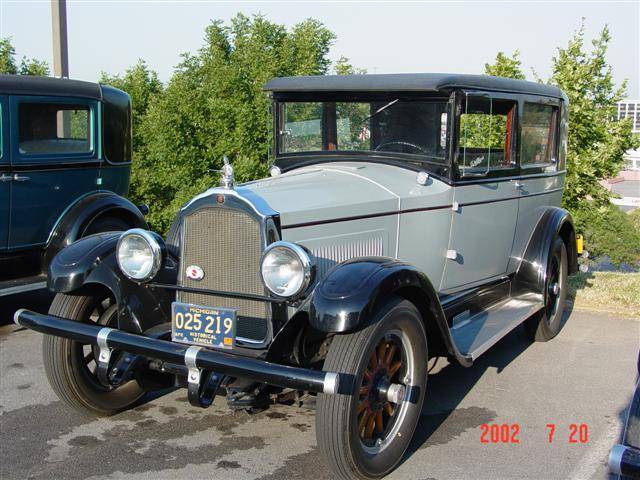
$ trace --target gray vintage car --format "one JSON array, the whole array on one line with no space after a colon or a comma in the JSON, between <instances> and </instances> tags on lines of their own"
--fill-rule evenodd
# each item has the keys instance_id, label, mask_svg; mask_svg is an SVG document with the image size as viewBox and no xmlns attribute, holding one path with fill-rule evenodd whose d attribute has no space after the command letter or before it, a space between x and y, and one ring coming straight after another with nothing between
<instances>
[{"instance_id":1,"label":"gray vintage car","mask_svg":"<svg viewBox=\"0 0 640 480\"><path fill-rule=\"evenodd\" d=\"M467 367L521 322L534 340L548 341L561 330L568 275L577 269L575 234L570 215L560 207L565 174L567 139L567 97L555 87L517 80L472 75L416 74L277 78L265 85L273 100L275 149L270 178L236 186L231 163L225 162L220 185L197 196L182 207L166 239L142 229L90 236L67 247L51 262L48 283L57 294L48 316L20 309L15 316L16 323L44 333L44 364L52 386L61 398L80 411L105 416L127 408L148 391L169 386L186 386L190 403L208 407L217 393L224 393L230 408L257 410L274 401L315 404L318 445L334 475L344 478L379 478L390 472L402 458L416 428L427 389L427 360L440 356Z\"/></svg>"}]
</instances>

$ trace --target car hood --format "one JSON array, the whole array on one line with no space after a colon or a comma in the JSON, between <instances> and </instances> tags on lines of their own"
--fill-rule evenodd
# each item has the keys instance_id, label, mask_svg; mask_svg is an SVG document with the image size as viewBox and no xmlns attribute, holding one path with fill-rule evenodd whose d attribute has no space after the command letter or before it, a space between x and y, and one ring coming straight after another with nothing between
<instances>
[{"instance_id":1,"label":"car hood","mask_svg":"<svg viewBox=\"0 0 640 480\"><path fill-rule=\"evenodd\" d=\"M279 212L282 226L290 226L339 219L398 212L400 204L400 196L382 183L371 178L366 166L354 164L327 165L323 164L298 169L275 177L244 184L241 188L249 190L266 201L272 209Z\"/></svg>"}]
</instances>

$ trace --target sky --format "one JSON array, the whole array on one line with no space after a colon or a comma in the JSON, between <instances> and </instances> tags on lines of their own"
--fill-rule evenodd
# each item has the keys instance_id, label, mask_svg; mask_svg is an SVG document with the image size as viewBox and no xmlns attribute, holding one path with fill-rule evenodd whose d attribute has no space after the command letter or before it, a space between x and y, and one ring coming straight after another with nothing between
<instances>
[{"instance_id":1,"label":"sky","mask_svg":"<svg viewBox=\"0 0 640 480\"><path fill-rule=\"evenodd\" d=\"M204 1L109 1L67 0L70 77L95 81L103 70L111 74L121 73L141 57L167 82L182 52L194 52L202 45L204 28L213 19L228 20L237 13L264 15L271 21L291 26L309 17L317 18L338 36L330 52L331 59L347 56L353 65L372 73L433 72L481 73L485 62L490 62L498 51L512 52L519 49L527 78L533 79L533 70L544 79L549 75L552 58L560 45L565 47L584 16L586 23L586 36L589 41L608 23L612 37L608 56L617 84L628 78L628 99L640 99L640 1L495 1L491 2L477 1L324 1L236 2ZM18 56L34 57L52 62L50 1L0 0L0 37L11 37Z\"/></svg>"}]
</instances>

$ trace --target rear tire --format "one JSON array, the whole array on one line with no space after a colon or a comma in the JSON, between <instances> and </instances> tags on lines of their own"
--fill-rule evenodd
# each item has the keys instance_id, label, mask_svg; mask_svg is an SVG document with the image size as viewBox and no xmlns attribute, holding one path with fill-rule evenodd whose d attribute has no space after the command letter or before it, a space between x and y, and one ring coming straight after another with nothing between
<instances>
[{"instance_id":1,"label":"rear tire","mask_svg":"<svg viewBox=\"0 0 640 480\"><path fill-rule=\"evenodd\" d=\"M529 337L534 341L543 342L549 341L557 335L564 325L563 316L566 300L568 263L566 246L561 238L557 237L551 245L545 278L544 307L524 324Z\"/></svg>"},{"instance_id":2,"label":"rear tire","mask_svg":"<svg viewBox=\"0 0 640 480\"><path fill-rule=\"evenodd\" d=\"M334 337L324 364L324 370L345 374L355 379L353 394L318 395L316 415L316 432L319 449L334 474L339 478L350 479L356 478L365 479L380 478L390 472L402 458L410 442L419 419L425 394L427 375L427 341L422 319L419 312L412 303L395 297L374 314L371 324L359 331ZM406 385L409 399L397 404L383 399L384 386L389 384Z\"/></svg>"},{"instance_id":3,"label":"rear tire","mask_svg":"<svg viewBox=\"0 0 640 480\"><path fill-rule=\"evenodd\" d=\"M130 381L118 387L104 387L98 380L91 368L97 357L97 347L81 344L73 340L44 334L43 343L43 357L45 370L49 383L58 397L80 413L92 416L109 416L126 409L136 402L145 392L136 381ZM114 318L117 323L117 305L109 300L109 296L94 297L57 294L49 310L51 315L87 323L95 322L101 325L115 327Z\"/></svg>"}]
</instances>

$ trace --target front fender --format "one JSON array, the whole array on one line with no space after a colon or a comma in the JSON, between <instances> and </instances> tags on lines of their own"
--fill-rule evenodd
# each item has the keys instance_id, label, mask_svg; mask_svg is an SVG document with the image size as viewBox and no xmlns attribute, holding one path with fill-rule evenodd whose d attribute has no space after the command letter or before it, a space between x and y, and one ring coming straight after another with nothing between
<instances>
[{"instance_id":1,"label":"front fender","mask_svg":"<svg viewBox=\"0 0 640 480\"><path fill-rule=\"evenodd\" d=\"M82 239L65 248L54 257L49 266L48 277L48 288L57 293L89 295L99 286L106 287L113 295L118 305L118 328L133 333L141 333L156 325L170 321L170 307L175 295L169 291L150 287L131 281L122 274L117 264L115 253L117 242L121 233L117 232L111 232L89 236ZM177 262L168 256L156 278L163 283L175 283L177 274Z\"/></svg>"},{"instance_id":2,"label":"front fender","mask_svg":"<svg viewBox=\"0 0 640 480\"><path fill-rule=\"evenodd\" d=\"M112 192L106 191L97 191L83 197L65 211L54 227L47 242L45 254L45 265L48 265L57 253L83 236L85 232L92 222L99 217L112 216L125 220L131 228L148 228L140 209L127 199Z\"/></svg>"},{"instance_id":3,"label":"front fender","mask_svg":"<svg viewBox=\"0 0 640 480\"><path fill-rule=\"evenodd\" d=\"M330 333L340 333L352 331L368 325L378 304L386 298L395 294L412 301L421 312L427 329L438 332L448 353L466 367L471 364L457 349L451 337L450 330L436 291L427 276L414 266L391 258L375 257L366 257L349 260L334 267L315 288L308 302L309 322L312 327L320 331Z\"/></svg>"}]
</instances>

